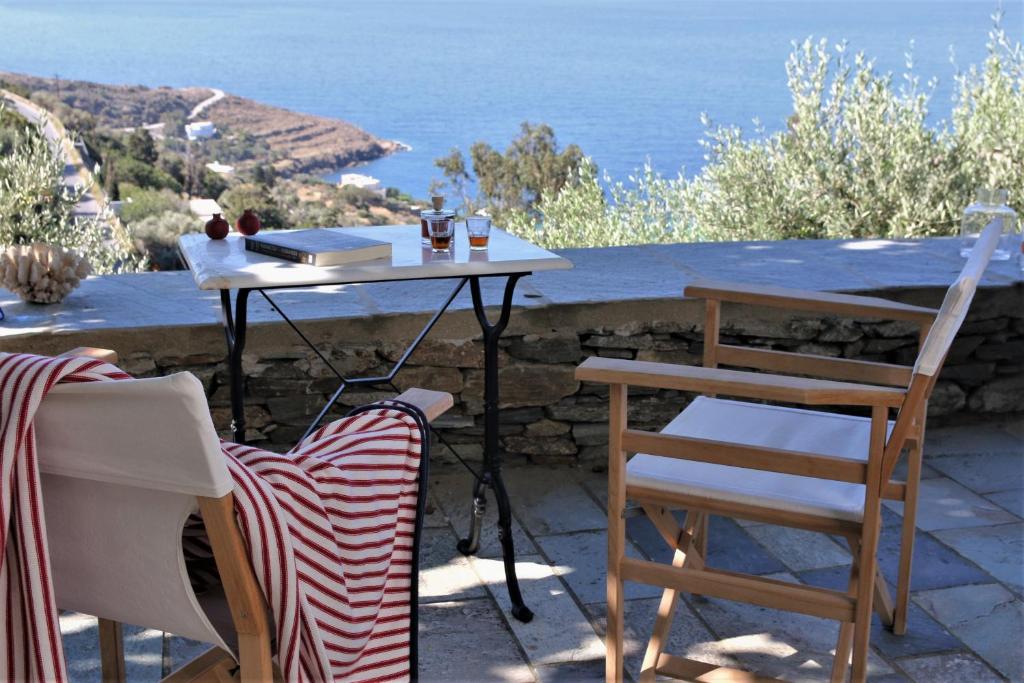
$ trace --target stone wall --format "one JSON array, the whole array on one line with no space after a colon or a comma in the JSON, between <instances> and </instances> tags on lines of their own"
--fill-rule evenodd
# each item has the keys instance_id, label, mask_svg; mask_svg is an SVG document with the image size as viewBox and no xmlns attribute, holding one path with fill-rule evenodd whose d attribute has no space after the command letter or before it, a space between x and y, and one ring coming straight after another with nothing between
<instances>
[{"instance_id":1,"label":"stone wall","mask_svg":"<svg viewBox=\"0 0 1024 683\"><path fill-rule=\"evenodd\" d=\"M509 457L544 463L599 461L605 458L607 406L604 386L578 384L572 375L577 364L589 355L700 365L703 333L701 301L654 301L522 310L502 343L500 366L502 418L501 441ZM982 290L953 348L928 409L933 423L1015 415L1024 410L1024 310L1019 309L1019 288ZM336 380L324 363L298 344L283 325L265 325L255 329L246 354L248 439L276 450L290 447L336 387ZM722 342L830 356L910 364L917 354L917 330L913 324L827 317L798 317L784 311L725 305L722 328ZM483 392L482 345L467 312L460 311L421 346L395 381L399 389L417 385L453 393L457 406L437 423L443 436L464 458L476 460L481 455ZM332 321L315 323L308 329L341 372L353 376L385 373L405 348L405 338L388 338L389 328L415 329L421 320L365 320L358 331L347 326L344 335ZM151 350L128 350L121 365L134 375L145 376L188 370L198 376L207 388L215 424L226 434L230 418L226 365L221 353L175 353L177 345ZM678 392L635 389L631 393L629 421L639 428L661 428L685 406L691 396ZM335 412L394 394L389 390L344 393ZM900 292L900 300L937 306L942 290ZM438 457L451 457L444 447Z\"/></svg>"}]
</instances>

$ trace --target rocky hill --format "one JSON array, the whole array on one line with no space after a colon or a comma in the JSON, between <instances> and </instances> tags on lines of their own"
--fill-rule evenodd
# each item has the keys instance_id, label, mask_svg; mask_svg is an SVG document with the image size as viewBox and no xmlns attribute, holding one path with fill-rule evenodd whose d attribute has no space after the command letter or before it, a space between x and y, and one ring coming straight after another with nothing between
<instances>
[{"instance_id":1,"label":"rocky hill","mask_svg":"<svg viewBox=\"0 0 1024 683\"><path fill-rule=\"evenodd\" d=\"M278 172L285 175L302 172L324 172L375 159L397 151L400 147L397 143L380 139L348 122L290 111L233 95L227 95L203 111L200 118L211 121L227 136L246 132L269 151L269 159L253 161L272 161ZM184 121L193 108L212 94L208 88L152 88L135 85L113 85L0 72L0 84L7 84L22 92L56 99L71 107L94 117L97 126L117 129L169 121Z\"/></svg>"}]
</instances>

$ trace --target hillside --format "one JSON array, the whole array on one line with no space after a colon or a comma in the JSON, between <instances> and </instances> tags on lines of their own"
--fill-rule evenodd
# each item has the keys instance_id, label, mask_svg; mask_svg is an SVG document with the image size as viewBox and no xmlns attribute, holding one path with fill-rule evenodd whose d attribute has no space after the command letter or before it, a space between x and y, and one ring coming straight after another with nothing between
<instances>
[{"instance_id":1,"label":"hillside","mask_svg":"<svg viewBox=\"0 0 1024 683\"><path fill-rule=\"evenodd\" d=\"M380 139L348 122L290 111L233 95L228 95L202 112L201 119L212 121L227 138L243 133L254 138L260 148L268 150L268 158L251 160L251 164L271 162L279 173L286 175L303 172L325 172L387 155L400 149L398 143ZM165 122L175 124L167 130L173 136L194 107L212 94L208 88L152 88L135 85L113 85L0 72L0 83L6 83L39 99L56 99L69 107L92 116L99 127L118 129Z\"/></svg>"}]
</instances>

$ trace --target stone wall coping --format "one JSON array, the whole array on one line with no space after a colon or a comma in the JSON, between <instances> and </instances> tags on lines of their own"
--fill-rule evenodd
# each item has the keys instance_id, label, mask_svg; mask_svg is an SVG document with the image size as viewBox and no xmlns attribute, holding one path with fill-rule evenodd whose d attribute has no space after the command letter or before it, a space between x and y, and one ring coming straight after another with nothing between
<instances>
[{"instance_id":1,"label":"stone wall coping","mask_svg":"<svg viewBox=\"0 0 1024 683\"><path fill-rule=\"evenodd\" d=\"M820 291L853 292L945 288L955 279L963 264L956 238L934 238L917 240L800 240L763 242L690 243L558 250L575 264L575 270L539 273L521 281L514 304L525 308L638 300L679 300L686 283L702 278L795 287ZM211 326L220 322L219 294L197 290L188 271L90 277L61 304L47 306L22 303L12 293L0 290L0 304L7 317L0 325L0 338L8 348L33 335L147 328ZM433 312L453 285L449 280L326 286L308 290L277 291L272 294L294 320L319 320ZM980 285L984 287L1007 287L1023 282L1018 259L992 263ZM267 302L255 294L250 299L250 321L257 324L279 321ZM496 304L500 299L501 281L485 281L484 300ZM472 307L467 290L452 304L455 311Z\"/></svg>"}]
</instances>

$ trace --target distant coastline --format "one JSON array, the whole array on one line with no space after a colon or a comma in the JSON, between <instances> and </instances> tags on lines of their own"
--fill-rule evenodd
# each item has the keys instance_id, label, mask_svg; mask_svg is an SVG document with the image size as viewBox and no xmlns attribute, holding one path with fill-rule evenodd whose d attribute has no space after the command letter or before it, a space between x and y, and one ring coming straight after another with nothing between
<instances>
[{"instance_id":1,"label":"distant coastline","mask_svg":"<svg viewBox=\"0 0 1024 683\"><path fill-rule=\"evenodd\" d=\"M177 88L106 84L85 81L45 78L23 74L0 72L0 82L31 93L45 93L71 107L93 117L98 126L114 129L146 127L159 133L162 123L186 121L204 101L212 100L197 113L199 119L211 121L224 136L242 137L255 143L252 158L232 160L240 169L261 164L269 164L283 177L302 173L325 175L411 149L403 142L381 139L347 121L297 112L204 87Z\"/></svg>"}]
</instances>

